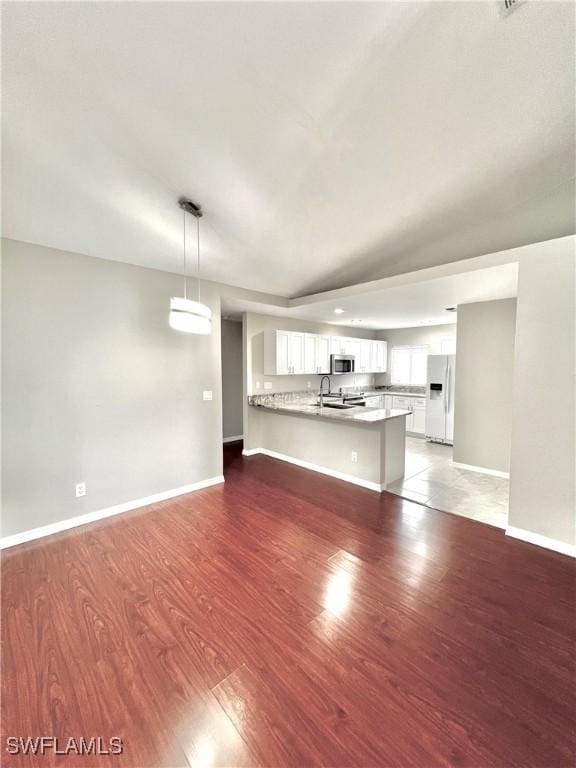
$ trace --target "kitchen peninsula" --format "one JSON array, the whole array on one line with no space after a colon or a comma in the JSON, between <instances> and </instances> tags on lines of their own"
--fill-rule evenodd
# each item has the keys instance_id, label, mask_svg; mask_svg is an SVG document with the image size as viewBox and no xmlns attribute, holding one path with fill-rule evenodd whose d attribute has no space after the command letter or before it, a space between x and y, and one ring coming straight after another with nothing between
<instances>
[{"instance_id":1,"label":"kitchen peninsula","mask_svg":"<svg viewBox=\"0 0 576 768\"><path fill-rule=\"evenodd\" d=\"M380 492L404 475L406 419L411 414L410 410L380 408L352 407L339 408L329 404L321 405L310 398L294 398L288 395L250 397L251 432L257 447L247 447L244 452L246 456L261 453L293 463Z\"/></svg>"}]
</instances>

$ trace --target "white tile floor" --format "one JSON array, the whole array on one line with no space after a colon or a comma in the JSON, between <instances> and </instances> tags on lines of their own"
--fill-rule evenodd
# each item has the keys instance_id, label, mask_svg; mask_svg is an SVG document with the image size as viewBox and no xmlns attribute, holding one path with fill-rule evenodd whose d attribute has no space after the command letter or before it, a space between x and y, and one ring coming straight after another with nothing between
<instances>
[{"instance_id":1,"label":"white tile floor","mask_svg":"<svg viewBox=\"0 0 576 768\"><path fill-rule=\"evenodd\" d=\"M452 447L429 442L415 437L406 437L406 466L403 480L390 486L387 490L431 507L477 520L498 527L505 528L507 524L508 512L509 480L452 467Z\"/></svg>"}]
</instances>

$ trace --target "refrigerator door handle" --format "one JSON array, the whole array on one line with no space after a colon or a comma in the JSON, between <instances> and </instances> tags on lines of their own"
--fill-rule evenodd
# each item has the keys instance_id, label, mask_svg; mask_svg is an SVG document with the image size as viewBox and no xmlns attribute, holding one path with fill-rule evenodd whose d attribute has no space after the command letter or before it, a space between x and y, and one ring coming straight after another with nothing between
<instances>
[{"instance_id":1,"label":"refrigerator door handle","mask_svg":"<svg viewBox=\"0 0 576 768\"><path fill-rule=\"evenodd\" d=\"M444 413L447 414L448 412L447 401L448 403L448 380L449 366L448 359L446 359L445 377L444 382Z\"/></svg>"},{"instance_id":2,"label":"refrigerator door handle","mask_svg":"<svg viewBox=\"0 0 576 768\"><path fill-rule=\"evenodd\" d=\"M449 413L450 411L451 387L451 369L450 364L451 363L447 362L446 388L446 412Z\"/></svg>"}]
</instances>

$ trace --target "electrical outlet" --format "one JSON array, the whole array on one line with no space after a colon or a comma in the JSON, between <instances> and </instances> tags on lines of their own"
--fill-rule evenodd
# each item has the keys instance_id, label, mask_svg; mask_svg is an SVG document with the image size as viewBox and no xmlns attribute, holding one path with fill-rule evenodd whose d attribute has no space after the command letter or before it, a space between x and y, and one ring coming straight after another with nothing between
<instances>
[{"instance_id":1,"label":"electrical outlet","mask_svg":"<svg viewBox=\"0 0 576 768\"><path fill-rule=\"evenodd\" d=\"M213 399L213 392L210 390L207 390L203 391L203 400L206 401L212 401Z\"/></svg>"},{"instance_id":2,"label":"electrical outlet","mask_svg":"<svg viewBox=\"0 0 576 768\"><path fill-rule=\"evenodd\" d=\"M82 482L75 485L75 495L77 498L82 497L86 495L86 482Z\"/></svg>"},{"instance_id":3,"label":"electrical outlet","mask_svg":"<svg viewBox=\"0 0 576 768\"><path fill-rule=\"evenodd\" d=\"M357 463L358 459L358 455L357 451L352 451L351 454L351 461L355 463Z\"/></svg>"},{"instance_id":4,"label":"electrical outlet","mask_svg":"<svg viewBox=\"0 0 576 768\"><path fill-rule=\"evenodd\" d=\"M309 380L307 383L307 388L310 389L311 387L311 383Z\"/></svg>"},{"instance_id":5,"label":"electrical outlet","mask_svg":"<svg viewBox=\"0 0 576 768\"><path fill-rule=\"evenodd\" d=\"M268 390L272 389L272 382L265 382L264 385L264 389Z\"/></svg>"}]
</instances>

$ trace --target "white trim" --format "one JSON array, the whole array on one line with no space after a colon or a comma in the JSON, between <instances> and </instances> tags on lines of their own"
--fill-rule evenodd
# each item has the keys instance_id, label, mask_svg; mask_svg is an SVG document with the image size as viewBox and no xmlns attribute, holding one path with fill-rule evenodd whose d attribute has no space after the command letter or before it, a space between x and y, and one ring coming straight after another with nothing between
<instances>
[{"instance_id":1,"label":"white trim","mask_svg":"<svg viewBox=\"0 0 576 768\"><path fill-rule=\"evenodd\" d=\"M512 526L506 527L506 535L532 544L552 550L571 557L576 557L576 545L571 545L561 541L557 540L523 529Z\"/></svg>"},{"instance_id":2,"label":"white trim","mask_svg":"<svg viewBox=\"0 0 576 768\"><path fill-rule=\"evenodd\" d=\"M244 435L243 434L241 435L234 436L228 437L224 437L223 439L223 443L225 444L231 442L239 441L244 439Z\"/></svg>"},{"instance_id":3,"label":"white trim","mask_svg":"<svg viewBox=\"0 0 576 768\"><path fill-rule=\"evenodd\" d=\"M253 449L243 449L242 454L244 456L250 456L258 454L263 452L263 449L259 448L255 448Z\"/></svg>"},{"instance_id":4,"label":"white trim","mask_svg":"<svg viewBox=\"0 0 576 768\"><path fill-rule=\"evenodd\" d=\"M243 451L243 455L250 456L257 454L261 454L316 472L360 486L380 493L385 488L381 484L331 469L264 448L257 448Z\"/></svg>"},{"instance_id":5,"label":"white trim","mask_svg":"<svg viewBox=\"0 0 576 768\"><path fill-rule=\"evenodd\" d=\"M484 467L466 464L452 461L451 463L453 467L463 469L488 475L508 479L510 478L509 472L505 472Z\"/></svg>"},{"instance_id":6,"label":"white trim","mask_svg":"<svg viewBox=\"0 0 576 768\"><path fill-rule=\"evenodd\" d=\"M70 518L9 536L0 538L0 550L50 535L72 528L90 523L135 509L185 494L224 482L224 476L220 475L202 481L148 496Z\"/></svg>"}]
</instances>

